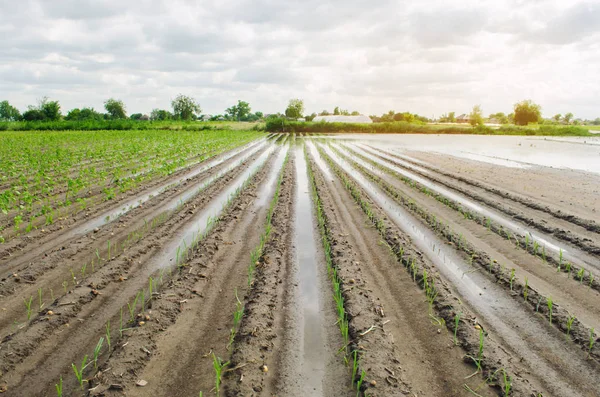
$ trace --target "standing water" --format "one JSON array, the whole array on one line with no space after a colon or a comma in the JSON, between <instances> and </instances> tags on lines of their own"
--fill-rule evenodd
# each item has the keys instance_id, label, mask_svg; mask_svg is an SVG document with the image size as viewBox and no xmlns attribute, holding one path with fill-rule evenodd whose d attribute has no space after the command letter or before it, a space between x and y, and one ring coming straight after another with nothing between
<instances>
[{"instance_id":1,"label":"standing water","mask_svg":"<svg viewBox=\"0 0 600 397\"><path fill-rule=\"evenodd\" d=\"M295 258L298 274L301 314L302 312L301 337L301 352L303 357L302 382L304 394L314 396L323 394L322 380L325 369L325 362L326 352L320 312L320 306L318 286L317 255L316 240L310 192L310 183L307 172L307 166L302 148L298 147L295 152L296 182L296 196L294 212L295 222L294 244L295 248Z\"/></svg>"}]
</instances>

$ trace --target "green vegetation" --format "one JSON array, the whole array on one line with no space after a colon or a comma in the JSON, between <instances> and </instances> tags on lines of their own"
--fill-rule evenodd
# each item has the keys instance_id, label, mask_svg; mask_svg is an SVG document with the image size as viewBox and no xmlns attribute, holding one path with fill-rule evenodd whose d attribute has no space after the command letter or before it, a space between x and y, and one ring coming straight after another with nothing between
<instances>
[{"instance_id":1,"label":"green vegetation","mask_svg":"<svg viewBox=\"0 0 600 397\"><path fill-rule=\"evenodd\" d=\"M564 126L542 125L535 127L524 127L512 125L508 125L495 129L485 126L479 126L475 127L454 125L430 125L422 123L412 123L403 121L366 124L367 123L340 123L318 122L304 122L294 121L283 118L268 118L266 122L266 131L271 132L314 133L385 133L408 134L468 134L491 135L515 135L564 136L592 136L587 127L577 126Z\"/></svg>"},{"instance_id":2,"label":"green vegetation","mask_svg":"<svg viewBox=\"0 0 600 397\"><path fill-rule=\"evenodd\" d=\"M248 131L207 131L202 133L183 131L176 134L155 130L140 132L107 131L89 132L3 132L0 148L0 167L3 171L0 180L3 186L0 192L0 210L4 216L0 228L13 225L12 230L7 230L3 240L10 235L27 233L41 225L53 223L56 218L80 211L103 200L115 199L149 180L171 174L177 170L200 162L224 151L249 142L258 137L261 133ZM101 186L103 193L96 191Z\"/></svg>"}]
</instances>

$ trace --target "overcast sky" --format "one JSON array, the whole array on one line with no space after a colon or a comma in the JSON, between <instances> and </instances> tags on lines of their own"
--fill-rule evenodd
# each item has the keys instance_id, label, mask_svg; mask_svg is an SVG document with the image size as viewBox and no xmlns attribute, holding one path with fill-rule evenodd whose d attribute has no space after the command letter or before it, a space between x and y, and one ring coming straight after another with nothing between
<instances>
[{"instance_id":1,"label":"overcast sky","mask_svg":"<svg viewBox=\"0 0 600 397\"><path fill-rule=\"evenodd\" d=\"M93 107L101 111L105 98L114 97L125 101L129 113L148 113L154 108L169 108L171 99L180 93L196 97L205 113L217 114L240 99L250 102L253 109L271 113L284 110L289 98L303 98L308 112L336 107L378 115L389 110L416 112L429 117L450 111L469 112L474 104L481 104L485 114L501 111L510 113L515 102L529 98L542 105L544 117L569 111L582 118L600 118L600 1L530 0L460 1L423 0L417 1L306 0L301 2L258 0L175 1L145 0L0 0L0 100L7 99L21 110L44 95L61 102L64 113L74 107Z\"/></svg>"}]
</instances>

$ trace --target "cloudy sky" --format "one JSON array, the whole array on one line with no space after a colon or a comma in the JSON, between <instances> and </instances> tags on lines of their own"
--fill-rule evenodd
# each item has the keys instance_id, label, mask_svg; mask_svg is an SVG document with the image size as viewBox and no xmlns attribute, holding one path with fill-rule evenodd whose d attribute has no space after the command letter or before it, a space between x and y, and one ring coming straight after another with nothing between
<instances>
[{"instance_id":1,"label":"cloudy sky","mask_svg":"<svg viewBox=\"0 0 600 397\"><path fill-rule=\"evenodd\" d=\"M6 99L22 110L44 95L60 101L64 111L76 107L90 106L100 110L108 97L120 98L126 103L128 112L148 113L154 108L168 108L172 98L181 93L198 98L205 113L219 113L239 99L249 101L253 109L270 113L284 110L289 98L303 98L308 112L339 107L377 115L390 110L415 112L429 117L450 111L468 112L474 104L481 104L485 114L499 111L510 112L514 103L527 98L541 104L545 116L571 111L581 118L600 118L600 1L528 0L460 1L423 0L413 1L306 0L302 2L266 0L84 0L0 0L0 100Z\"/></svg>"}]
</instances>

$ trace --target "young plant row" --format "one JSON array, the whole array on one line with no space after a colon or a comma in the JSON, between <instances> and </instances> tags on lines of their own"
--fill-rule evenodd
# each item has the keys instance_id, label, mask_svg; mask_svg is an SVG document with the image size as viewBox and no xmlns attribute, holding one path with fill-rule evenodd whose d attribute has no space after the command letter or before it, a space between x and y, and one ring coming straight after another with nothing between
<instances>
[{"instance_id":1,"label":"young plant row","mask_svg":"<svg viewBox=\"0 0 600 397\"><path fill-rule=\"evenodd\" d=\"M485 383L502 388L506 397L514 389L512 379L507 373L505 367L499 367L497 362L486 359L483 352L486 335L478 324L474 327L478 330L476 337L473 333L473 327L469 326L463 318L464 308L460 310L454 307L452 301L445 297L445 290L436 286L434 279L430 275L435 273L425 265L417 252L413 251L410 245L402 245L384 219L371 205L359 188L348 175L322 148L318 147L320 155L327 163L377 230L390 250L411 276L414 282L424 291L428 305L428 314L437 325L444 327L448 324L454 324L454 343L467 351L466 357L474 362L477 371L472 376L481 373L485 379ZM475 394L478 390L471 390L465 383L465 388ZM502 379L497 376L501 371L505 375ZM478 343L468 340L477 337Z\"/></svg>"},{"instance_id":2,"label":"young plant row","mask_svg":"<svg viewBox=\"0 0 600 397\"><path fill-rule=\"evenodd\" d=\"M452 209L459 212L464 218L475 222L493 232L503 238L509 241L514 241L516 247L524 250L542 260L543 263L551 265L555 267L557 272L565 272L568 278L572 278L580 285L584 285L594 289L600 292L600 283L595 275L590 270L586 273L585 269L578 265L564 259L562 250L556 255L547 252L545 246L536 241L530 234L521 235L514 233L493 221L489 218L466 208L458 202L448 198L442 194L435 192L406 176L401 174L346 147L350 153L380 170L400 180L410 187L434 199ZM344 158L348 158L338 151L335 152ZM363 167L352 161L354 164L363 169Z\"/></svg>"},{"instance_id":3,"label":"young plant row","mask_svg":"<svg viewBox=\"0 0 600 397\"><path fill-rule=\"evenodd\" d=\"M343 347L339 350L344 352L346 362L352 361L352 367L351 382L356 387L357 397L363 392L367 395L363 384L366 373L364 369L360 365L360 359L361 353L359 348L354 341L350 341L349 328L349 320L345 309L342 280L338 275L338 269L334 263L332 256L332 250L331 241L333 240L328 226L328 222L318 190L308 153L305 146L304 155L306 160L308 177L311 185L312 196L317 218L318 226L325 255L325 259L328 273L331 281L338 319L337 323L341 332Z\"/></svg>"},{"instance_id":4,"label":"young plant row","mask_svg":"<svg viewBox=\"0 0 600 397\"><path fill-rule=\"evenodd\" d=\"M272 221L274 212L279 200L284 173L289 159L289 151L280 169L276 183L275 191L270 203L269 208L267 212L264 229L260 237L259 243L250 254L250 262L248 267L247 280L247 287L252 288L257 264L261 262L265 246L269 241L273 226ZM233 292L236 299L236 309L233 315L233 322L227 347L228 351L234 343L238 331L243 319L245 307L239 298L236 290ZM215 391L217 396L220 396L222 376L225 367L229 365L230 361L225 362L213 353L213 367L215 371Z\"/></svg>"},{"instance_id":5,"label":"young plant row","mask_svg":"<svg viewBox=\"0 0 600 397\"><path fill-rule=\"evenodd\" d=\"M93 191L104 195L104 199L114 199L118 192L125 192L155 176L168 175L176 170L229 149L246 143L257 137L256 133L195 134L186 141L172 134L165 138L164 133L147 132L145 137L123 134L109 139L111 132L81 134L75 137L73 146L68 146L75 133L49 133L66 139L65 140L42 138L41 134L28 134L18 133L15 139L28 141L31 147L24 148L21 143L12 145L9 138L0 152L6 155L3 159L7 165L6 171L22 172L19 178L7 179L9 185L0 189L0 211L11 220L11 224L1 222L0 229L10 227L14 229L0 239L1 243L9 236L26 233L41 225L51 225L57 217L69 215L71 204L77 204L80 210L87 208ZM146 157L152 157L144 172L135 172L128 177L126 170ZM96 159L106 168L112 168L111 173L99 172L97 165L82 168L80 164L86 160ZM122 153L104 150L114 144L121 144ZM95 134L97 139L89 141L88 134ZM76 152L84 144L87 150ZM25 149L29 156L22 156ZM129 150L133 150L133 154L127 154ZM41 162L40 157L48 159ZM170 157L175 161L167 161Z\"/></svg>"},{"instance_id":6,"label":"young plant row","mask_svg":"<svg viewBox=\"0 0 600 397\"><path fill-rule=\"evenodd\" d=\"M514 269L505 268L486 253L478 250L458 233L454 231L447 225L441 225L436 216L418 206L414 201L405 196L391 185L365 168L350 159L346 159L360 172L384 190L394 200L420 218L438 234L453 244L469 258L470 263L478 265L497 280L498 284L518 293L535 313L539 313L541 304L541 312L547 315L550 323L566 334L567 338L571 339L592 357L598 359L599 354L593 350L597 336L594 329L586 326L565 310L553 302L552 298L543 295L529 286L528 280L521 281L516 279Z\"/></svg>"},{"instance_id":7,"label":"young plant row","mask_svg":"<svg viewBox=\"0 0 600 397\"><path fill-rule=\"evenodd\" d=\"M485 185L479 182L468 179L459 175L456 175L423 163L419 163L402 156L402 161L409 163L420 168L424 168L447 177L484 190L499 196L510 199L512 201L519 203L535 210L547 213L558 219L564 220L574 224L592 232L600 233L600 224L593 221L587 220L566 212L549 208L545 205L543 205L525 198L520 197L499 189ZM398 156L370 146L370 148L394 157ZM546 232L545 227L542 226L542 230ZM416 170L412 169L411 171L419 172Z\"/></svg>"},{"instance_id":8,"label":"young plant row","mask_svg":"<svg viewBox=\"0 0 600 397\"><path fill-rule=\"evenodd\" d=\"M167 268L162 268L156 278L149 277L147 288L142 288L135 296L132 302L127 304L127 311L129 318L124 321L123 317L124 307L120 310L119 338L123 338L123 333L144 325L150 318L145 311L151 307L152 300L159 296L159 289L164 283L163 278ZM256 176L265 163L261 163L248 177L244 182L229 195L218 216L208 218L207 224L203 230L199 230L189 247L184 241L184 250L178 250L175 263L168 267L169 279L173 277L172 271L175 267L180 274L187 265L187 262L196 254L200 243L210 234L219 223L223 215L254 180ZM221 371L227 364L213 354L216 374L216 391L219 396L221 377ZM86 364L87 356L85 356L82 365L78 368L74 363L72 366L80 386L83 391L83 383L88 381L83 378L84 371L90 364ZM94 364L96 361L104 340L108 341L108 350L110 354L110 321L106 327L106 337L101 338L94 352ZM62 389L62 377L56 389ZM97 370L96 363L93 368ZM93 372L88 378L93 377ZM238 300L238 306L242 303ZM141 310L138 312L138 304Z\"/></svg>"}]
</instances>

